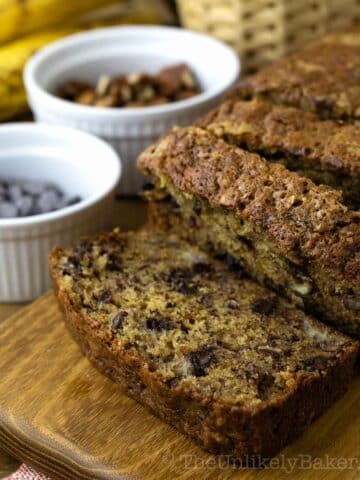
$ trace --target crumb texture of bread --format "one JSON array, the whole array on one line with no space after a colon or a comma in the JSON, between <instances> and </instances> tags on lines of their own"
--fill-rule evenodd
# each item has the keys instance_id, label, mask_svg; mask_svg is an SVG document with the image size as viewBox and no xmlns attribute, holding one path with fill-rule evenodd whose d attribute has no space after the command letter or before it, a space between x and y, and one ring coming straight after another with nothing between
<instances>
[{"instance_id":1,"label":"crumb texture of bread","mask_svg":"<svg viewBox=\"0 0 360 480\"><path fill-rule=\"evenodd\" d=\"M322 185L317 186L310 180L287 170L284 166L267 161L258 155L248 152L226 143L209 132L196 127L178 128L149 148L139 158L138 165L146 173L153 175L156 187L148 196L157 200L171 196L178 207L176 213L169 221L178 227L176 233L190 241L196 242L203 248L217 254L230 254L255 279L283 294L298 304L314 311L346 332L360 336L360 217L358 212L350 211L341 201L341 193Z\"/></svg>"},{"instance_id":2,"label":"crumb texture of bread","mask_svg":"<svg viewBox=\"0 0 360 480\"><path fill-rule=\"evenodd\" d=\"M357 124L360 119L360 27L354 27L346 31L331 33L307 46L303 49L279 60L237 85L229 95L234 98L248 98L259 96L275 103L294 106L303 110L317 112L320 117L324 119L331 118Z\"/></svg>"},{"instance_id":3,"label":"crumb texture of bread","mask_svg":"<svg viewBox=\"0 0 360 480\"><path fill-rule=\"evenodd\" d=\"M55 249L50 256L50 267L56 295L65 313L66 324L86 356L104 373L117 382L128 395L145 405L161 418L191 437L210 452L227 454L236 459L246 455L271 456L293 439L345 391L352 375L358 346L356 342L308 316L265 288L244 277L236 264L229 266L208 256L198 249L173 237L149 231L121 234L115 232L82 241L69 250Z\"/></svg>"},{"instance_id":4,"label":"crumb texture of bread","mask_svg":"<svg viewBox=\"0 0 360 480\"><path fill-rule=\"evenodd\" d=\"M322 121L316 114L299 110L295 108L272 104L261 99L255 99L251 101L239 101L229 100L224 102L217 108L198 121L197 125L203 127L218 137L228 142L265 156L268 160L280 163L289 169L309 178L318 184L326 184L342 191L345 202L354 209L359 209L360 205L360 127L348 124L342 125L334 121Z\"/></svg>"}]
</instances>

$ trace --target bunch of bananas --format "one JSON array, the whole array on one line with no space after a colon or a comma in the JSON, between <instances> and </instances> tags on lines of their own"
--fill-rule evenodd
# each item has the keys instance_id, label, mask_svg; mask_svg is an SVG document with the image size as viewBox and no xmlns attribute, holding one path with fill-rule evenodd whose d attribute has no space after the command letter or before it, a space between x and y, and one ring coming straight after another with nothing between
<instances>
[{"instance_id":1,"label":"bunch of bananas","mask_svg":"<svg viewBox=\"0 0 360 480\"><path fill-rule=\"evenodd\" d=\"M22 71L26 62L34 52L51 42L65 36L82 30L120 24L151 23L162 23L164 18L154 6L153 2L110 0L78 0L70 2L63 0L0 0L0 121L8 120L17 115L26 112L28 108L22 78Z\"/></svg>"},{"instance_id":2,"label":"bunch of bananas","mask_svg":"<svg viewBox=\"0 0 360 480\"><path fill-rule=\"evenodd\" d=\"M27 105L26 96L22 81L22 69L28 58L37 50L48 43L61 37L74 32L72 29L63 29L55 31L39 33L24 38L7 45L0 47L0 121L6 120L17 115L22 113L27 110Z\"/></svg>"}]
</instances>

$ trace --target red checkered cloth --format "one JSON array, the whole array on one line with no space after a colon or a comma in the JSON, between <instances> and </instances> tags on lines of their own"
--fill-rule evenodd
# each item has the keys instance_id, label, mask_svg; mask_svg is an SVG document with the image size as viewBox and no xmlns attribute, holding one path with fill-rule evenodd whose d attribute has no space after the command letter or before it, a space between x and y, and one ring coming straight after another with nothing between
<instances>
[{"instance_id":1,"label":"red checkered cloth","mask_svg":"<svg viewBox=\"0 0 360 480\"><path fill-rule=\"evenodd\" d=\"M37 472L31 468L23 464L20 467L15 473L4 479L2 480L52 480L50 479L44 475Z\"/></svg>"}]
</instances>

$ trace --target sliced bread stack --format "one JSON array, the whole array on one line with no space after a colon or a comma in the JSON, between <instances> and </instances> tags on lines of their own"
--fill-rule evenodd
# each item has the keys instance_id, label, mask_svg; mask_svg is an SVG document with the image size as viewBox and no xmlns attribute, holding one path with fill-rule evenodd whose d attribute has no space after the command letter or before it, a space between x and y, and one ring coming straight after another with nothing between
<instances>
[{"instance_id":1,"label":"sliced bread stack","mask_svg":"<svg viewBox=\"0 0 360 480\"><path fill-rule=\"evenodd\" d=\"M354 371L360 335L360 243L359 188L360 142L358 133L360 68L358 30L339 34L333 34L239 85L221 106L189 128L176 128L145 151L139 158L139 168L153 179L144 192L150 203L150 224L146 231L124 234L115 232L83 240L69 249L55 249L49 258L56 296L65 313L66 324L85 355L102 372L121 385L122 390L209 451L256 464L277 453L346 391Z\"/></svg>"}]
</instances>

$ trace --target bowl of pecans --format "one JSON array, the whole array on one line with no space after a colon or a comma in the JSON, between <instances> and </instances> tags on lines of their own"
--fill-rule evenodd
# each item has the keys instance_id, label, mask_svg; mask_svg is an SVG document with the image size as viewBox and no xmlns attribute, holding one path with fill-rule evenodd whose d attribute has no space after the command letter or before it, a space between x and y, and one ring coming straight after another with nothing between
<instances>
[{"instance_id":1,"label":"bowl of pecans","mask_svg":"<svg viewBox=\"0 0 360 480\"><path fill-rule=\"evenodd\" d=\"M123 165L123 172L120 188L121 193L133 194L138 192L144 180L135 167L136 158L140 152L172 126L189 124L217 104L223 95L237 80L240 69L239 59L233 50L222 43L207 36L177 28L148 26L132 26L128 27L114 27L76 34L54 43L35 54L25 67L24 78L29 102L37 121L70 126L88 131L108 141L119 152Z\"/></svg>"}]
</instances>

